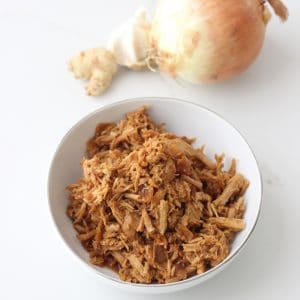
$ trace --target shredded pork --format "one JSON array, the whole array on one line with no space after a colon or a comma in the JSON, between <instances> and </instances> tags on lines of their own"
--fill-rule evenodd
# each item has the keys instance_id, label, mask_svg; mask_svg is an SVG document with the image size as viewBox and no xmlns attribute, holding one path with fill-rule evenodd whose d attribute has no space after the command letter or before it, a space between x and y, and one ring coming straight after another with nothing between
<instances>
[{"instance_id":1,"label":"shredded pork","mask_svg":"<svg viewBox=\"0 0 300 300\"><path fill-rule=\"evenodd\" d=\"M94 137L87 143L87 157L82 160L83 176L79 181L68 186L70 193L70 203L67 212L73 223L78 238L89 253L91 263L100 266L107 266L116 271L122 280L139 283L166 283L178 281L204 272L222 262L230 252L230 244L236 232L244 228L243 214L245 209L243 194L247 188L249 183L243 176L235 171L236 163L233 159L231 166L227 171L223 169L223 156L216 156L214 161L205 155L203 149L192 148L193 139L177 136L166 131L163 126L155 124L148 115L146 107L128 114L117 124L98 124Z\"/></svg>"}]
</instances>

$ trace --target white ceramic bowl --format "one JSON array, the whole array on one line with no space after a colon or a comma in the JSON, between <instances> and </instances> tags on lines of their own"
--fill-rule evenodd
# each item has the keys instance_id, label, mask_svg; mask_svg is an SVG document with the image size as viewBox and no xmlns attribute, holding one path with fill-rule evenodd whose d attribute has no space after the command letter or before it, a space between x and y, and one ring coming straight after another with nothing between
<instances>
[{"instance_id":1,"label":"white ceramic bowl","mask_svg":"<svg viewBox=\"0 0 300 300\"><path fill-rule=\"evenodd\" d=\"M254 156L248 144L238 131L230 124L218 115L211 111L191 103L174 99L156 97L158 98L143 98L127 100L103 107L85 117L76 124L72 128L65 136L58 147L53 159L49 174L48 185L48 196L51 213L55 224L60 235L70 250L85 266L96 274L101 281L132 291L148 293L160 293L178 291L201 283L218 273L233 260L245 244L255 227L260 211L262 192L262 185L260 173ZM66 214L66 210L68 202L68 194L65 187L80 178L81 172L80 162L84 154L86 142L93 134L97 124L103 122L119 121L125 114L143 105L150 105L150 115L158 122L164 122L168 130L180 135L184 135L197 138L196 146L206 144L206 152L210 157L216 153L226 153L226 164L233 158L237 158L238 162L237 170L246 176L251 183L245 195L246 205L245 219L246 223L246 228L238 234L233 243L230 254L222 263L203 274L195 276L180 282L165 284L134 284L121 281L115 273L106 268L99 268L89 263L88 255L76 238L76 234Z\"/></svg>"}]
</instances>

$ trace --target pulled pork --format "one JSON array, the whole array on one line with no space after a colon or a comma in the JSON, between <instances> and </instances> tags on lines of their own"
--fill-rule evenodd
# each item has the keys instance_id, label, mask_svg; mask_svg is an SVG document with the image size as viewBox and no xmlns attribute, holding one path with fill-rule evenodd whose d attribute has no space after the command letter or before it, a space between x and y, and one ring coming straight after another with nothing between
<instances>
[{"instance_id":1,"label":"pulled pork","mask_svg":"<svg viewBox=\"0 0 300 300\"><path fill-rule=\"evenodd\" d=\"M89 253L91 263L100 266L107 266L116 271L122 280L139 283L166 283L178 281L204 272L222 262L230 252L230 244L236 233L244 228L243 214L245 209L243 194L248 186L248 181L240 174L235 171L235 159L227 171L223 170L223 156L216 156L214 161L207 157L202 149L196 149L191 146L193 139L177 136L168 132L160 125L155 124L148 115L145 107L129 114L117 124L98 124L94 137L87 143L87 157L82 160L83 176L78 182L67 186L70 193L70 205L66 211L78 233L77 237Z\"/></svg>"}]
</instances>

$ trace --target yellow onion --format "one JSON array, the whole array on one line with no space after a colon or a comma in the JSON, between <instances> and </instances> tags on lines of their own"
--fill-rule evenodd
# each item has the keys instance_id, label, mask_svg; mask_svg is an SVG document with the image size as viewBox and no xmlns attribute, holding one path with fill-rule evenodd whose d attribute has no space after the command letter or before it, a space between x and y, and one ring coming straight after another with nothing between
<instances>
[{"instance_id":1,"label":"yellow onion","mask_svg":"<svg viewBox=\"0 0 300 300\"><path fill-rule=\"evenodd\" d=\"M204 82L212 82L227 79L245 70L256 58L263 44L267 22L270 16L265 1L261 0L159 0L153 20L150 35L150 41L156 55L156 61L160 69L175 77L195 83ZM269 3L284 21L287 17L287 10L280 0L270 0Z\"/></svg>"}]
</instances>

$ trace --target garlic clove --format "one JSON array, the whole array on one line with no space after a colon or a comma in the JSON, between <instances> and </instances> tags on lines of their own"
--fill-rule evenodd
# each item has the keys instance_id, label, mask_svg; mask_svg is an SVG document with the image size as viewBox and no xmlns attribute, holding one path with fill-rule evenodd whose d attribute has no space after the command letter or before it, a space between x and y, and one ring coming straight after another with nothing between
<instances>
[{"instance_id":1,"label":"garlic clove","mask_svg":"<svg viewBox=\"0 0 300 300\"><path fill-rule=\"evenodd\" d=\"M134 16L129 19L119 27L113 31L110 37L108 44L108 48L114 55L118 64L125 66L132 69L140 69L146 67L146 62L150 47L150 40L149 35L151 26L146 17L146 11L143 9L139 9Z\"/></svg>"}]
</instances>

